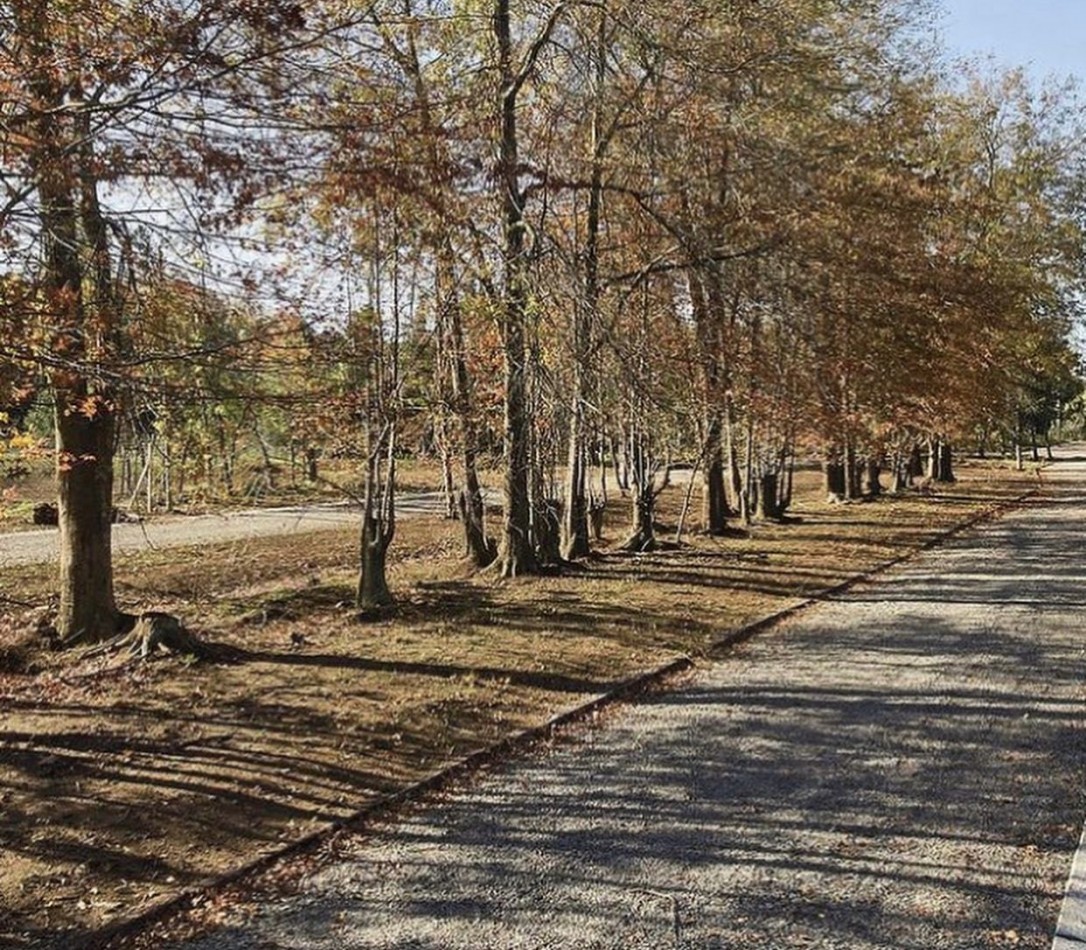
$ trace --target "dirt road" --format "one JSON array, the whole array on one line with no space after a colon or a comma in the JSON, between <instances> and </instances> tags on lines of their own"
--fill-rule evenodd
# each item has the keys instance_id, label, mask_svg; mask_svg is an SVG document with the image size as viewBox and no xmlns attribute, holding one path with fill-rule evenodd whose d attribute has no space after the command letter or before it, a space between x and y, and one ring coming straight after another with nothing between
<instances>
[{"instance_id":1,"label":"dirt road","mask_svg":"<svg viewBox=\"0 0 1086 950\"><path fill-rule=\"evenodd\" d=\"M302 533L355 524L359 517L359 508L344 504L324 504L258 509L245 509L198 516L162 515L140 522L113 525L113 550L122 554L157 548L243 540L256 537ZM56 528L44 528L39 530L0 534L0 567L54 561L58 558ZM402 517L444 510L441 493L416 493L401 494L397 503L397 514Z\"/></svg>"},{"instance_id":2,"label":"dirt road","mask_svg":"<svg viewBox=\"0 0 1086 950\"><path fill-rule=\"evenodd\" d=\"M336 863L308 872L298 892L245 909L186 950L389 947L496 948L812 948L906 950L1050 947L1084 813L1083 774L1086 758L1083 611L1086 601L1086 459L1068 458L1050 472L1047 498L930 553L897 571L784 623L699 673L685 688L621 712L608 727L538 760L514 763L472 789L352 842Z\"/></svg>"}]
</instances>

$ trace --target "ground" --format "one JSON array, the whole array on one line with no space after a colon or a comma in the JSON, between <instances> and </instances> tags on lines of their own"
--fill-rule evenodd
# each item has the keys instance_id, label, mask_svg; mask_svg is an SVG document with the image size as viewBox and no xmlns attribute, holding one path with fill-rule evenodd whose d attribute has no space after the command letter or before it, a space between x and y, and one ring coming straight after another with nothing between
<instances>
[{"instance_id":1,"label":"ground","mask_svg":"<svg viewBox=\"0 0 1086 950\"><path fill-rule=\"evenodd\" d=\"M700 655L715 638L918 547L950 526L1034 488L1038 476L979 463L960 468L960 484L927 494L846 506L825 503L815 473L804 473L789 523L757 525L746 537L690 538L680 547L645 556L608 553L564 575L506 582L470 572L461 559L458 526L427 516L401 522L394 546L390 580L400 607L386 618L361 622L350 609L357 532L342 528L295 536L124 555L118 563L118 592L127 609L167 609L208 640L231 649L231 662L195 663L184 657L143 663L32 652L16 644L51 593L51 572L37 565L0 569L0 591L9 592L0 640L0 946L34 946L50 936L84 934L266 853L527 725L536 724L625 678L681 654ZM628 518L625 501L615 498L605 530L610 546L621 543ZM683 496L679 486L664 494L660 520L673 528Z\"/></svg>"}]
</instances>

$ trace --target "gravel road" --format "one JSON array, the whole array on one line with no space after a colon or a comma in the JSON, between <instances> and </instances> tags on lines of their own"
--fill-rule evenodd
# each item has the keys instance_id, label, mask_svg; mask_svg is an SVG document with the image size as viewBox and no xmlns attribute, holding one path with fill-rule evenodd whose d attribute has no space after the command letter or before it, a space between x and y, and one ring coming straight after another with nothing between
<instances>
[{"instance_id":1,"label":"gravel road","mask_svg":"<svg viewBox=\"0 0 1086 950\"><path fill-rule=\"evenodd\" d=\"M1083 610L1086 605L1086 459L1064 458L1050 473L1048 497L771 630L698 674L681 689L617 712L605 727L536 759L514 762L471 788L352 841L337 862L310 873L296 892L238 912L216 932L182 945L188 950L328 950L344 948L815 948L919 950L1050 947L1084 813Z\"/></svg>"},{"instance_id":2,"label":"gravel road","mask_svg":"<svg viewBox=\"0 0 1086 950\"><path fill-rule=\"evenodd\" d=\"M360 508L345 504L321 504L231 511L199 516L166 515L153 517L141 523L126 523L113 525L113 550L121 554L156 548L244 540L257 537L303 533L358 523ZM58 556L56 528L0 534L0 567L55 561ZM397 516L406 517L416 514L442 511L444 502L441 493L405 493L397 499Z\"/></svg>"}]
</instances>

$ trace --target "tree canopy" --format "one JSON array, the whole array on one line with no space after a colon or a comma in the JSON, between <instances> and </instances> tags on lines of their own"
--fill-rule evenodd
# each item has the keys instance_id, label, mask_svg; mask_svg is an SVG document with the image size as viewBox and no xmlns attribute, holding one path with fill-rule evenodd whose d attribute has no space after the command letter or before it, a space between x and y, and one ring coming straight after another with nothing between
<instances>
[{"instance_id":1,"label":"tree canopy","mask_svg":"<svg viewBox=\"0 0 1086 950\"><path fill-rule=\"evenodd\" d=\"M788 469L798 457L824 462L829 490L846 497L877 488L880 468L902 484L918 444L934 459L952 444L1009 445L1043 437L1081 391L1073 334L1083 299L1084 151L1076 90L953 65L925 39L930 7L891 0L774 0L764 3L597 0L320 0L308 4L232 0L30 0L0 4L2 339L0 343L0 432L14 438L35 401L53 406L62 539L60 632L71 641L101 639L121 622L112 589L109 530L116 451L126 438L156 440L177 480L220 478L224 492L239 490L231 464L239 438L255 440L264 456L303 453L311 475L322 453L357 457L365 487L364 550L359 600L387 601L382 555L394 532L395 458L410 451L441 458L450 514L463 518L470 557L509 576L545 569L590 551L590 521L611 472L632 492L631 550L653 545L653 502L672 460L696 465L703 483L702 529L722 534L729 518L778 515L788 504ZM501 457L505 514L488 530L476 465Z\"/></svg>"}]
</instances>

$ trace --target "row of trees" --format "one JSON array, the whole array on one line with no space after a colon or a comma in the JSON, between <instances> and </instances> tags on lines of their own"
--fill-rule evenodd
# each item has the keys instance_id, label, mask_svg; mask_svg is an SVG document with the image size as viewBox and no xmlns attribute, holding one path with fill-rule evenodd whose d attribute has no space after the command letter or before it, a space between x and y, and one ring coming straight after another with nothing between
<instances>
[{"instance_id":1,"label":"row of trees","mask_svg":"<svg viewBox=\"0 0 1086 950\"><path fill-rule=\"evenodd\" d=\"M71 641L98 639L117 628L108 537L119 420L139 435L163 433L178 466L214 459L227 486L238 434L255 432L267 458L288 444L313 466L320 450L357 456L364 488L360 603L387 602L383 560L394 531L395 459L408 448L433 450L442 461L447 491L474 563L512 577L587 554L608 478L621 477L632 498L631 550L653 546L653 506L671 461L695 463L702 485L702 529L723 534L729 517L776 516L789 504L793 460L816 455L826 466L828 488L846 498L878 489L883 468L900 488L926 443L936 476L949 476L949 445L967 439L1016 441L1043 430L1078 391L1076 360L1068 341L1081 290L1084 169L1071 93L1031 89L1021 75L953 77L924 41L927 13L893 0L774 0L764 3L574 0L249 3L244 0L30 0L0 4L4 182L5 328L0 379L13 413L30 392L48 392L55 406L62 555L59 631ZM504 505L496 539L488 536L477 464L501 445Z\"/></svg>"}]
</instances>

